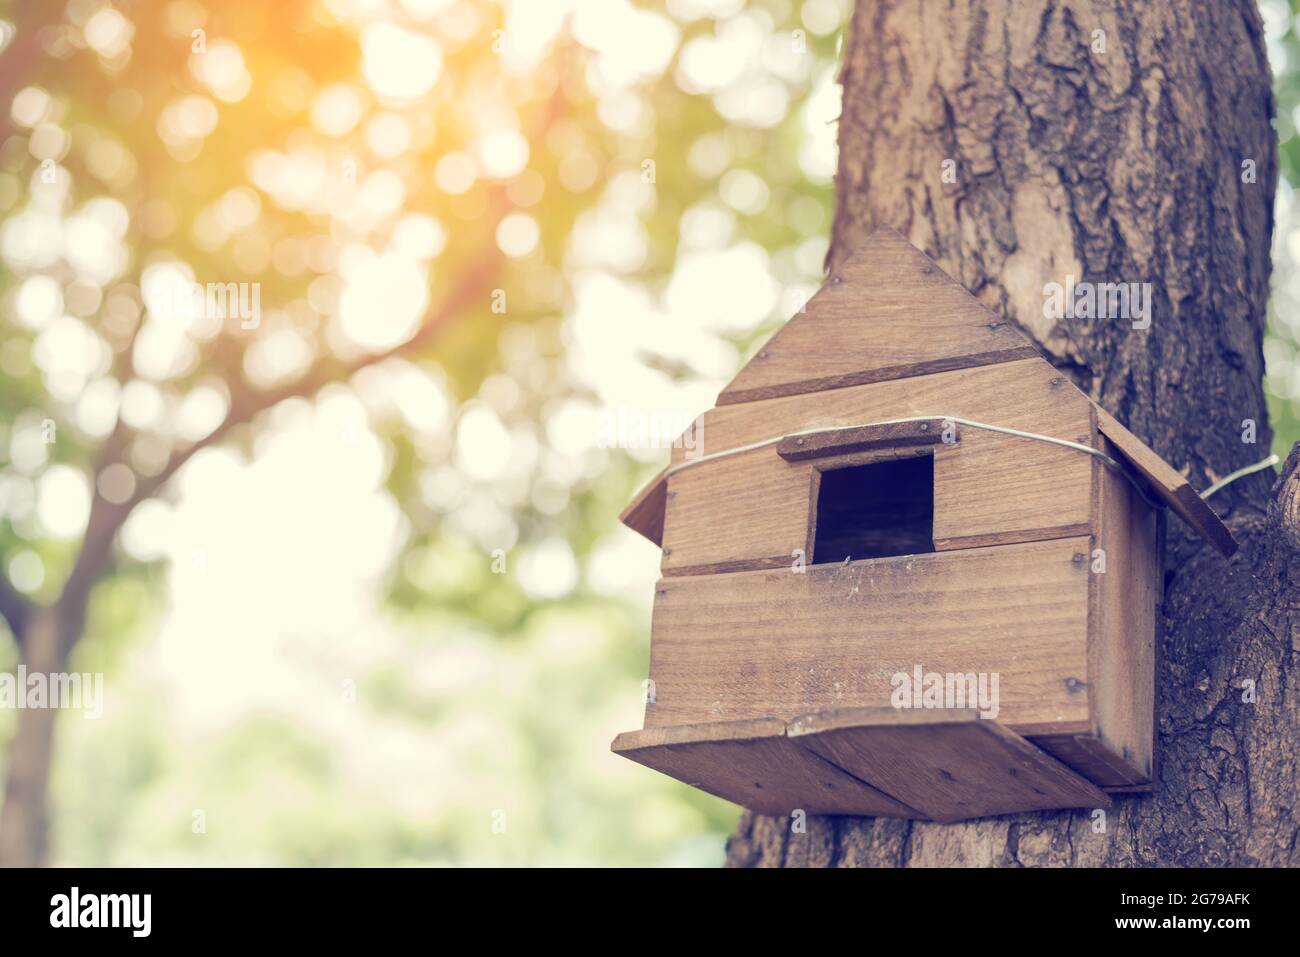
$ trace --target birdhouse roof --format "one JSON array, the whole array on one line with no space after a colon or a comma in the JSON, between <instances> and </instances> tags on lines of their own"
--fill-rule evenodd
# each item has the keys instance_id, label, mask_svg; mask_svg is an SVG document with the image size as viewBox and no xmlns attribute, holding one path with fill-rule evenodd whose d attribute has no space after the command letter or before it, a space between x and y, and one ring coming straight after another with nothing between
<instances>
[{"instance_id":1,"label":"birdhouse roof","mask_svg":"<svg viewBox=\"0 0 1300 957\"><path fill-rule=\"evenodd\" d=\"M1010 322L994 314L922 252L890 228L873 231L862 246L829 277L815 296L766 342L717 397L718 407L1033 358L1046 363L1037 347ZM1231 555L1237 546L1226 526L1184 477L1114 418L1094 403L1098 429L1119 453L1125 465L1146 481L1157 498L1224 555ZM620 517L625 524L661 546L670 466L644 487Z\"/></svg>"}]
</instances>

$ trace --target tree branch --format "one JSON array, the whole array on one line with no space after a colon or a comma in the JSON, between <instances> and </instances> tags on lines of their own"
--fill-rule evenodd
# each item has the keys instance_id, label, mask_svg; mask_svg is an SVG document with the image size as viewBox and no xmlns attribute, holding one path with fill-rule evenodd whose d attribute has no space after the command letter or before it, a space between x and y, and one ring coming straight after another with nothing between
<instances>
[{"instance_id":1,"label":"tree branch","mask_svg":"<svg viewBox=\"0 0 1300 957\"><path fill-rule=\"evenodd\" d=\"M32 606L28 599L16 589L0 569L0 615L8 626L20 648Z\"/></svg>"},{"instance_id":2,"label":"tree branch","mask_svg":"<svg viewBox=\"0 0 1300 957\"><path fill-rule=\"evenodd\" d=\"M433 313L429 314L412 337L385 351L366 354L345 364L329 358L319 360L298 380L277 390L254 394L242 402L233 401L226 417L212 432L190 445L173 453L163 470L139 485L132 502L137 503L152 496L196 453L222 438L234 427L248 422L258 415L291 398L305 398L313 396L328 384L345 381L357 372L391 358L411 353L431 339L435 332L470 305L477 296L486 293L501 256L493 251L483 256L462 274L458 285Z\"/></svg>"},{"instance_id":3,"label":"tree branch","mask_svg":"<svg viewBox=\"0 0 1300 957\"><path fill-rule=\"evenodd\" d=\"M34 81L35 66L41 54L41 33L62 19L63 5L55 3L43 4L24 4L17 9L18 16L11 18L14 25L15 35L3 53L4 70L0 70L0 104L5 104L0 114L0 141L6 140L13 129L12 115L9 108L18 89Z\"/></svg>"},{"instance_id":4,"label":"tree branch","mask_svg":"<svg viewBox=\"0 0 1300 957\"><path fill-rule=\"evenodd\" d=\"M495 189L489 201L488 231L477 257L460 270L457 284L435 309L428 313L410 338L389 349L344 361L328 355L319 359L295 382L267 392L242 393L232 384L230 406L223 421L208 434L186 447L174 450L160 473L139 482L130 500L117 505L94 493L85 536L58 601L69 614L83 615L90 588L109 564L114 538L136 506L154 496L198 452L215 444L237 427L290 398L313 396L326 385L346 380L360 370L397 356L406 355L427 344L443 326L478 300L483 302L503 258L495 243L495 229L510 205L503 185ZM120 419L100 450L94 474L120 459L132 435ZM564 84L557 83L540 114L532 141L539 141L564 109ZM129 365L121 365L117 372L120 376Z\"/></svg>"},{"instance_id":5,"label":"tree branch","mask_svg":"<svg viewBox=\"0 0 1300 957\"><path fill-rule=\"evenodd\" d=\"M363 355L345 363L331 357L320 359L296 381L278 389L232 398L231 406L222 422L209 433L193 443L173 452L161 472L139 483L133 496L124 504L112 504L96 494L82 546L64 589L64 596L85 596L106 562L113 539L136 506L155 495L196 453L215 444L235 428L288 399L313 396L328 384L348 380L354 373L390 358L408 354L429 342L438 330L488 291L501 260L501 255L490 242L477 260L461 272L458 284L434 311L428 314L411 338L387 350Z\"/></svg>"}]
</instances>

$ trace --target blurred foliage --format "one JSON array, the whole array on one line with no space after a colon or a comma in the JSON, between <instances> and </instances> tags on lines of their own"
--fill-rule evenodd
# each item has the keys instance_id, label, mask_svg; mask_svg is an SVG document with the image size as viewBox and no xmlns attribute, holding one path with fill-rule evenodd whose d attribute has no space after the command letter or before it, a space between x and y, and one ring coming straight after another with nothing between
<instances>
[{"instance_id":1,"label":"blurred foliage","mask_svg":"<svg viewBox=\"0 0 1300 957\"><path fill-rule=\"evenodd\" d=\"M1266 389L1274 435L1273 450L1284 460L1294 443L1300 440L1300 269L1300 201L1295 188L1300 182L1300 112L1300 3L1295 0L1261 0L1260 8L1265 23L1269 57L1274 75L1281 174L1276 205L1277 217L1274 238L1272 288L1267 339L1265 343Z\"/></svg>"},{"instance_id":2,"label":"blurred foliage","mask_svg":"<svg viewBox=\"0 0 1300 957\"><path fill-rule=\"evenodd\" d=\"M53 600L72 563L98 448L115 422L129 430L124 459L139 481L217 421L210 416L287 384L330 357L346 363L409 334L417 274L433 307L491 250L493 296L475 294L421 351L374 366L308 404L294 399L227 438L239 457L202 451L163 498L140 507L126 528L113 572L98 587L74 668L108 672L105 718L61 720L53 779L55 862L82 864L718 863L736 809L609 754L613 734L640 726L656 550L614 522L626 500L663 460L663 448L611 449L598 435L611 410L696 412L739 364L744 352L819 282L831 210L835 55L848 0L467 2L463 0L284 0L268 3L51 1L1 4L8 117L0 149L0 282L3 553L10 575L38 600ZM390 535L363 542L348 499L317 511L337 532L293 531L295 492L242 484L213 503L203 490L275 457L274 433L320 435L342 463L379 461L380 498L401 508ZM171 315L165 293L183 283L259 282L262 314L256 329ZM327 581L301 583L313 549L322 568L374 552L368 611L338 624L316 620L346 606ZM267 552L286 580L269 600L239 567ZM216 534L257 511L245 556L224 554ZM752 291L737 307L716 297L728 281ZM682 303L713 291L703 323ZM323 475L320 494L366 493ZM212 514L200 532L186 531L201 502ZM365 413L361 437L347 431L355 408ZM2 644L0 667L17 663L11 643ZM14 714L0 712L0 740L11 732ZM57 440L33 438L52 421Z\"/></svg>"}]
</instances>

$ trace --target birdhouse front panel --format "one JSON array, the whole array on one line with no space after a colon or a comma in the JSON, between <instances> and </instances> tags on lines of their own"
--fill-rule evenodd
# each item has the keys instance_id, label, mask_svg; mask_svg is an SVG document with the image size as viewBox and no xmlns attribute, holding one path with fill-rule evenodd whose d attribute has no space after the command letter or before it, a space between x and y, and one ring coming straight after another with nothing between
<instances>
[{"instance_id":1,"label":"birdhouse front panel","mask_svg":"<svg viewBox=\"0 0 1300 957\"><path fill-rule=\"evenodd\" d=\"M1086 630L1089 608L1089 568L1075 557L1090 550L1087 535L1018 545L811 565L802 574L785 569L674 577L661 580L655 590L650 667L656 698L646 706L646 727L772 716L789 721L805 713L829 708L889 706L893 688L890 677L921 665L926 672L1000 674L996 720L1021 733L1063 729L1082 734L1089 731Z\"/></svg>"},{"instance_id":2,"label":"birdhouse front panel","mask_svg":"<svg viewBox=\"0 0 1300 957\"><path fill-rule=\"evenodd\" d=\"M645 728L616 738L617 753L765 813L851 813L947 820L1033 808L1105 806L1105 790L1149 789L1154 776L1154 675L1160 577L1161 510L1167 503L1226 552L1232 537L1178 475L1036 353L1032 345L894 233L880 232L757 355L701 418L702 458L675 449L670 466L628 507L623 520L662 546L662 577L655 590Z\"/></svg>"},{"instance_id":3,"label":"birdhouse front panel","mask_svg":"<svg viewBox=\"0 0 1300 957\"><path fill-rule=\"evenodd\" d=\"M1043 360L1031 359L926 376L715 408L702 415L703 447L710 453L750 445L772 436L915 416L958 416L1089 443L1095 441L1090 402ZM889 457L889 450L854 455L830 455L792 463L781 457L774 445L681 470L669 478L661 570L668 576L757 567L790 567L800 553L814 562L842 560L844 555L815 554L816 509L822 479L850 466ZM1092 460L1068 448L957 426L958 441L899 451L903 455L919 454L932 464L933 476L896 471L881 477L882 498L904 502L908 490L923 481L933 499L933 525L926 550L948 550L1091 533ZM674 449L674 465L688 461L683 450ZM859 474L858 487L870 481L870 474Z\"/></svg>"}]
</instances>

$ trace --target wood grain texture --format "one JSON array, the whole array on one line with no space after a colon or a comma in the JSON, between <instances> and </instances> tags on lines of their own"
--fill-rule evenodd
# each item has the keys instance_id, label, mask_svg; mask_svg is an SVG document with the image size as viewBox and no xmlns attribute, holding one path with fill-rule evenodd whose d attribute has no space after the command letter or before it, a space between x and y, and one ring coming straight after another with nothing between
<instances>
[{"instance_id":1,"label":"wood grain texture","mask_svg":"<svg viewBox=\"0 0 1300 957\"><path fill-rule=\"evenodd\" d=\"M800 461L886 448L917 448L945 443L943 419L851 427L806 435L786 436L777 445L778 455L787 461ZM961 438L954 424L947 443L954 444Z\"/></svg>"},{"instance_id":2,"label":"wood grain texture","mask_svg":"<svg viewBox=\"0 0 1300 957\"><path fill-rule=\"evenodd\" d=\"M790 464L778 457L773 446L703 463L673 474L668 481L661 567L664 575L693 574L719 568L790 567L796 550L810 555L812 543L810 532L812 464Z\"/></svg>"},{"instance_id":3,"label":"wood grain texture","mask_svg":"<svg viewBox=\"0 0 1300 957\"><path fill-rule=\"evenodd\" d=\"M951 370L1039 355L1037 348L1011 325L989 311L932 261L891 229L881 228L867 237L858 250L843 262L817 294L762 347L718 397L719 406Z\"/></svg>"},{"instance_id":4,"label":"wood grain texture","mask_svg":"<svg viewBox=\"0 0 1300 957\"><path fill-rule=\"evenodd\" d=\"M905 710L888 707L834 709L803 715L788 723L770 718L683 725L622 733L610 745L613 752L759 813L788 816L799 809L809 814L837 814L950 821L1030 810L1070 807L1110 807L1110 799L1098 788L1000 724L969 711Z\"/></svg>"},{"instance_id":5,"label":"wood grain texture","mask_svg":"<svg viewBox=\"0 0 1300 957\"><path fill-rule=\"evenodd\" d=\"M766 813L787 816L799 808L809 814L844 814L901 817L920 817L917 813L788 738L783 721L772 719L753 719L620 733L610 748L616 753L741 806Z\"/></svg>"},{"instance_id":6,"label":"wood grain texture","mask_svg":"<svg viewBox=\"0 0 1300 957\"><path fill-rule=\"evenodd\" d=\"M641 534L655 544L662 546L668 486L667 468L659 472L636 496L620 515L620 521L626 526Z\"/></svg>"},{"instance_id":7,"label":"wood grain texture","mask_svg":"<svg viewBox=\"0 0 1300 957\"><path fill-rule=\"evenodd\" d=\"M1089 644L1089 669L1090 703L1097 745L1115 757L1113 774L1103 777L1094 772L1093 779L1108 786L1149 786L1153 776L1156 639L1159 595L1162 590L1157 514L1124 477L1098 462L1096 483L1099 529L1093 540L1095 550L1091 556ZM1103 450L1114 457L1119 452L1111 442L1104 440Z\"/></svg>"},{"instance_id":8,"label":"wood grain texture","mask_svg":"<svg viewBox=\"0 0 1300 957\"><path fill-rule=\"evenodd\" d=\"M1086 443L1092 441L1091 403L1056 370L1037 358L971 369L713 409L702 416L707 454L810 429L855 426L891 418L953 415ZM1041 442L965 427L959 444L935 446L935 547L940 550L1064 535L1090 529L1091 458L1080 452ZM810 549L812 462L786 462L771 446L699 464L671 476L665 504L663 574L688 574L714 567L791 563L794 549ZM674 462L685 461L682 450L674 450Z\"/></svg>"},{"instance_id":9,"label":"wood grain texture","mask_svg":"<svg viewBox=\"0 0 1300 957\"><path fill-rule=\"evenodd\" d=\"M1000 673L1000 722L1022 735L1089 733L1086 648L1088 587L1087 537L809 567L803 574L788 569L662 579L655 590L650 677L655 681L656 701L647 705L645 727L764 717L786 720L817 709L890 705L892 675L921 665L927 671Z\"/></svg>"},{"instance_id":10,"label":"wood grain texture","mask_svg":"<svg viewBox=\"0 0 1300 957\"><path fill-rule=\"evenodd\" d=\"M974 0L963 4L858 3L845 41L836 218L830 255L833 269L878 222L895 224L995 311L1015 321L1197 488L1266 451L1270 444L1261 343L1265 336L1278 160L1266 34L1254 0L1199 4L1057 2L1021 5ZM791 834L788 821L745 815L729 845L729 861L736 866L947 867L1293 867L1300 865L1294 755L1300 752L1300 676L1294 647L1298 523L1284 520L1269 489L1278 476L1262 471L1234 483L1210 500L1243 546L1230 561L1180 534L1170 534L1159 710L1158 784L1153 794L1116 801L1101 835L1087 811L899 828L868 820L811 821L807 834ZM1116 320L1059 321L1043 317L1042 285L1071 275L1087 281L1150 281L1153 323L1144 333ZM1246 706L1239 685L1244 676L1265 680L1268 691ZM1243 418L1259 423L1258 452L1240 442ZM1300 485L1299 449L1278 486ZM1095 54L1093 27L1106 31L1107 54ZM944 159L955 161L957 184L942 181ZM1242 162L1254 157L1258 176L1243 183Z\"/></svg>"},{"instance_id":11,"label":"wood grain texture","mask_svg":"<svg viewBox=\"0 0 1300 957\"><path fill-rule=\"evenodd\" d=\"M1098 428L1116 447L1120 456L1130 464L1150 482L1156 495L1168 505L1178 516L1226 557L1231 557L1238 547L1237 542L1214 510L1189 483L1186 478L1175 470L1105 410L1097 407Z\"/></svg>"},{"instance_id":12,"label":"wood grain texture","mask_svg":"<svg viewBox=\"0 0 1300 957\"><path fill-rule=\"evenodd\" d=\"M1110 799L1098 788L1000 724L965 710L842 709L804 716L790 723L788 736L859 779L870 781L932 820L945 822L1031 810L1085 807L1110 807Z\"/></svg>"},{"instance_id":13,"label":"wood grain texture","mask_svg":"<svg viewBox=\"0 0 1300 957\"><path fill-rule=\"evenodd\" d=\"M1151 782L1135 784L1124 783L1135 779L1136 775L1132 766L1093 734L1066 734L1062 735L1037 735L1032 738L1032 743L1105 791L1114 793L1133 792L1144 792L1152 790Z\"/></svg>"}]
</instances>

